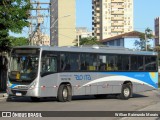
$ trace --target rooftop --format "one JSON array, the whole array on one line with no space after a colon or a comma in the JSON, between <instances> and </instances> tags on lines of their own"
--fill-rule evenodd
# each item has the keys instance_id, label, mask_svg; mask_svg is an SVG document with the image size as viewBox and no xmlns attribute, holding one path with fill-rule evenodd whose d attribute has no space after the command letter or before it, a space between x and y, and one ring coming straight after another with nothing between
<instances>
[{"instance_id":1,"label":"rooftop","mask_svg":"<svg viewBox=\"0 0 160 120\"><path fill-rule=\"evenodd\" d=\"M125 38L129 38L127 37L131 38L135 38L135 37L139 38L142 33L143 32L133 31L131 32L130 32L119 35L112 37L101 40L100 42L105 42L117 39Z\"/></svg>"}]
</instances>

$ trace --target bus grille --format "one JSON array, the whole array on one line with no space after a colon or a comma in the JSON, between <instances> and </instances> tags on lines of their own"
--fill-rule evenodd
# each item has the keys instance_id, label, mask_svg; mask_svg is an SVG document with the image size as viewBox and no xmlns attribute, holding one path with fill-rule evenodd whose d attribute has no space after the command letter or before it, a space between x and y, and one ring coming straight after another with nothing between
<instances>
[{"instance_id":1,"label":"bus grille","mask_svg":"<svg viewBox=\"0 0 160 120\"><path fill-rule=\"evenodd\" d=\"M15 90L11 90L13 94L16 94L18 91L18 93L22 93L22 95L26 95L27 91L21 91Z\"/></svg>"}]
</instances>

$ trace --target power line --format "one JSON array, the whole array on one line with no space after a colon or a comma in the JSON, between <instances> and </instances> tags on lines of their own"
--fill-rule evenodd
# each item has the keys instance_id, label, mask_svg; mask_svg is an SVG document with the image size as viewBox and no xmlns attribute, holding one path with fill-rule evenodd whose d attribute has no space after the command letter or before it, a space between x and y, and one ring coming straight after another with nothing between
<instances>
[{"instance_id":1,"label":"power line","mask_svg":"<svg viewBox=\"0 0 160 120\"><path fill-rule=\"evenodd\" d=\"M41 25L44 21L44 17L48 17L51 15L43 15L42 16L41 11L47 10L50 11L50 8L49 7L45 8L42 8L41 6L42 4L46 4L50 5L50 2L41 2L38 0L36 2L32 2L32 0L30 0L30 4L34 5L34 4L37 6L33 6L33 7L30 11L30 15L29 20L30 20L29 35L29 41L31 45L34 45L35 43L35 41L33 41L33 37L37 36L38 40L36 41L36 45L38 45L42 44L42 40L41 37L42 31L40 27ZM36 26L34 30L33 29L33 20L36 20ZM33 10L36 10L36 15L34 16L31 15Z\"/></svg>"}]
</instances>

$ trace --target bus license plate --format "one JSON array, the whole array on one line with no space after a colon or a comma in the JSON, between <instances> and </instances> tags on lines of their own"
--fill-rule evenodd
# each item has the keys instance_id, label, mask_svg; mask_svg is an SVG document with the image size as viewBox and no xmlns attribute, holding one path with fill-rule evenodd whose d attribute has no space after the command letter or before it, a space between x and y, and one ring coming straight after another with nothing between
<instances>
[{"instance_id":1,"label":"bus license plate","mask_svg":"<svg viewBox=\"0 0 160 120\"><path fill-rule=\"evenodd\" d=\"M22 96L22 93L16 93L16 96Z\"/></svg>"}]
</instances>

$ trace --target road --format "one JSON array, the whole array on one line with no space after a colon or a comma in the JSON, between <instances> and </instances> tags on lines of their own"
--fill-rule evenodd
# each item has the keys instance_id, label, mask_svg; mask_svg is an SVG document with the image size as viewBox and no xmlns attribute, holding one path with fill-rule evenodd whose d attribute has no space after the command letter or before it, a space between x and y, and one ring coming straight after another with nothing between
<instances>
[{"instance_id":1,"label":"road","mask_svg":"<svg viewBox=\"0 0 160 120\"><path fill-rule=\"evenodd\" d=\"M0 111L137 111L142 110L149 106L154 105L160 102L160 96L159 91L153 90L154 91L149 91L140 93L138 94L134 94L133 98L131 98L128 100L122 100L118 99L114 96L109 96L105 99L96 99L92 96L77 96L72 98L74 99L70 102L63 103L61 102L57 102L56 99L52 98L46 99L41 99L41 101L39 102L30 102L32 101L28 98L24 99L25 98L15 98L10 102L6 102L6 100L5 99L1 99L0 102ZM100 120L115 119L115 120L120 119L122 118L117 118L113 117L111 118L107 117L107 118L102 117L98 119ZM64 117L62 118L53 118L52 120L54 119L59 120L63 119L64 120L71 120L76 118L68 118ZM96 117L88 117L86 120L96 120L98 118ZM160 107L156 106L154 110L156 111L160 111ZM84 120L86 119L80 117L75 120L80 120L82 119ZM52 119L50 118L42 118L45 119Z\"/></svg>"}]
</instances>

